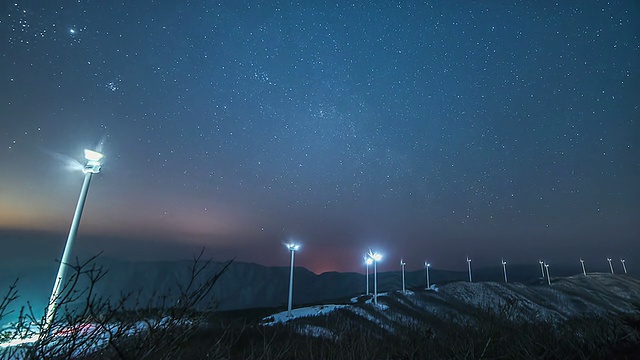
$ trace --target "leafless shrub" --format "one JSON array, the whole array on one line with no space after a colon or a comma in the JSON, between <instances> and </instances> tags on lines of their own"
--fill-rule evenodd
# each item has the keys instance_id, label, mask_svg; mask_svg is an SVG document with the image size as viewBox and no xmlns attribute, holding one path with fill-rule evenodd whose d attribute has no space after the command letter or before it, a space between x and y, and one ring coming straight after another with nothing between
<instances>
[{"instance_id":1,"label":"leafless shrub","mask_svg":"<svg viewBox=\"0 0 640 360\"><path fill-rule=\"evenodd\" d=\"M21 309L18 320L2 333L3 340L15 340L38 336L37 341L15 347L0 348L0 358L47 359L174 359L183 346L201 327L208 311L215 309L217 303L210 301L203 307L214 285L230 266L232 260L225 263L221 269L214 271L211 260L203 260L204 249L193 260L185 281L177 284L175 294L155 294L144 302L141 291L120 294L115 300L107 296L97 295L96 286L108 272L94 262L97 256L81 263L77 260L58 300L58 311L52 323L46 325L44 319L37 317L29 304ZM0 301L0 315L5 315L8 305L18 299L17 282L10 287L8 292Z\"/></svg>"}]
</instances>

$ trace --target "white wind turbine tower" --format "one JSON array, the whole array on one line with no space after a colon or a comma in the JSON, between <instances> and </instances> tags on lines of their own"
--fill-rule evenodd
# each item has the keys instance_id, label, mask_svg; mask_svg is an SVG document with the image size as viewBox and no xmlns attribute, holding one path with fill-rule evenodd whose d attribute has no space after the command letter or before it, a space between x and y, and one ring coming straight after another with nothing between
<instances>
[{"instance_id":1,"label":"white wind turbine tower","mask_svg":"<svg viewBox=\"0 0 640 360\"><path fill-rule=\"evenodd\" d=\"M504 276L505 283L507 283L508 282L507 277L506 264L507 264L504 260L503 258L501 262L502 263Z\"/></svg>"},{"instance_id":2,"label":"white wind turbine tower","mask_svg":"<svg viewBox=\"0 0 640 360\"><path fill-rule=\"evenodd\" d=\"M429 289L430 287L429 271L430 265L431 264L426 261L425 262L426 281L426 289Z\"/></svg>"},{"instance_id":3,"label":"white wind turbine tower","mask_svg":"<svg viewBox=\"0 0 640 360\"><path fill-rule=\"evenodd\" d=\"M607 258L608 263L609 263L611 274L614 274L614 270L612 266L612 260L611 258Z\"/></svg>"},{"instance_id":4,"label":"white wind turbine tower","mask_svg":"<svg viewBox=\"0 0 640 360\"><path fill-rule=\"evenodd\" d=\"M368 295L370 294L369 285L369 264L370 266L373 262L373 259L366 255L365 254L364 259L366 266L366 295Z\"/></svg>"},{"instance_id":5,"label":"white wind turbine tower","mask_svg":"<svg viewBox=\"0 0 640 360\"><path fill-rule=\"evenodd\" d=\"M472 278L471 265L471 260L467 255L467 259L466 259L468 264L468 268L469 282L472 282Z\"/></svg>"},{"instance_id":6,"label":"white wind turbine tower","mask_svg":"<svg viewBox=\"0 0 640 360\"><path fill-rule=\"evenodd\" d=\"M374 267L374 304L378 305L377 304L378 293L377 292L377 262L381 260L382 259L382 255L376 252L375 253L370 250L367 256L372 259Z\"/></svg>"},{"instance_id":7,"label":"white wind turbine tower","mask_svg":"<svg viewBox=\"0 0 640 360\"><path fill-rule=\"evenodd\" d=\"M293 243L287 243L289 244L285 244L285 245L290 252L291 250L291 254L290 277L289 289L288 300L288 306L287 317L289 318L291 317L292 305L293 282L294 262L294 257L295 251L299 250L300 246L299 244Z\"/></svg>"},{"instance_id":8,"label":"white wind turbine tower","mask_svg":"<svg viewBox=\"0 0 640 360\"><path fill-rule=\"evenodd\" d=\"M541 275L543 280L545 278L544 265L544 261L540 260L539 261L540 266L541 270Z\"/></svg>"},{"instance_id":9,"label":"white wind turbine tower","mask_svg":"<svg viewBox=\"0 0 640 360\"><path fill-rule=\"evenodd\" d=\"M582 269L584 277L585 275L586 277L586 272L585 268L584 261L583 259L580 259Z\"/></svg>"},{"instance_id":10,"label":"white wind turbine tower","mask_svg":"<svg viewBox=\"0 0 640 360\"><path fill-rule=\"evenodd\" d=\"M549 273L549 264L544 264L544 266L546 270L546 274L548 282L548 285L552 285L551 284Z\"/></svg>"},{"instance_id":11,"label":"white wind turbine tower","mask_svg":"<svg viewBox=\"0 0 640 360\"><path fill-rule=\"evenodd\" d=\"M43 334L48 332L57 312L61 296L64 286L64 281L69 263L72 250L87 196L92 175L100 172L104 156L102 153L88 149L84 149L84 156L87 161L81 171L85 174L83 183L66 243L64 249L48 305L45 315L44 329Z\"/></svg>"},{"instance_id":12,"label":"white wind turbine tower","mask_svg":"<svg viewBox=\"0 0 640 360\"><path fill-rule=\"evenodd\" d=\"M621 261L623 268L625 274L627 274L627 268L626 270L625 260L623 259L619 260Z\"/></svg>"},{"instance_id":13,"label":"white wind turbine tower","mask_svg":"<svg viewBox=\"0 0 640 360\"><path fill-rule=\"evenodd\" d=\"M405 269L406 263L405 263L402 258L400 262L402 273L402 289L403 293L406 293L405 278Z\"/></svg>"}]
</instances>

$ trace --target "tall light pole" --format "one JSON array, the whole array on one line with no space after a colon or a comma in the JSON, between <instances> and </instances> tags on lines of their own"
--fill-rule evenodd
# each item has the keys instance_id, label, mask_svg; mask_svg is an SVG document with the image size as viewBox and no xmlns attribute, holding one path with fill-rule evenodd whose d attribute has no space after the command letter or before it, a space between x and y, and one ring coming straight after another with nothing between
<instances>
[{"instance_id":1,"label":"tall light pole","mask_svg":"<svg viewBox=\"0 0 640 360\"><path fill-rule=\"evenodd\" d=\"M403 293L406 293L405 278L405 269L406 263L405 263L402 258L400 262L402 273L402 289Z\"/></svg>"},{"instance_id":2,"label":"tall light pole","mask_svg":"<svg viewBox=\"0 0 640 360\"><path fill-rule=\"evenodd\" d=\"M85 175L82 187L63 253L45 316L44 333L47 333L54 319L59 305L61 293L63 289L63 283L68 266L69 260L81 218L89 187L92 175L100 172L104 155L93 150L85 149L84 155L87 162L82 170Z\"/></svg>"},{"instance_id":3,"label":"tall light pole","mask_svg":"<svg viewBox=\"0 0 640 360\"><path fill-rule=\"evenodd\" d=\"M370 250L369 249L369 253L366 255L373 261L374 267L374 302L377 306L377 299L378 295L377 288L377 262L381 260L382 257L380 253L375 252L375 253Z\"/></svg>"},{"instance_id":4,"label":"tall light pole","mask_svg":"<svg viewBox=\"0 0 640 360\"><path fill-rule=\"evenodd\" d=\"M469 282L472 282L472 278L471 265L471 260L468 256L467 258L468 268Z\"/></svg>"},{"instance_id":5,"label":"tall light pole","mask_svg":"<svg viewBox=\"0 0 640 360\"><path fill-rule=\"evenodd\" d=\"M544 261L540 260L539 261L540 266L541 270L541 275L543 280L545 278L544 265Z\"/></svg>"},{"instance_id":6,"label":"tall light pole","mask_svg":"<svg viewBox=\"0 0 640 360\"><path fill-rule=\"evenodd\" d=\"M364 259L366 266L366 295L368 295L370 294L369 285L369 265L371 265L373 261L371 258L366 255L365 254Z\"/></svg>"},{"instance_id":7,"label":"tall light pole","mask_svg":"<svg viewBox=\"0 0 640 360\"><path fill-rule=\"evenodd\" d=\"M586 272L585 268L584 261L583 259L580 259L582 269L584 277L585 275L586 277Z\"/></svg>"},{"instance_id":8,"label":"tall light pole","mask_svg":"<svg viewBox=\"0 0 640 360\"><path fill-rule=\"evenodd\" d=\"M619 260L621 261L623 268L625 274L627 274L627 268L626 270L625 260L623 259Z\"/></svg>"},{"instance_id":9,"label":"tall light pole","mask_svg":"<svg viewBox=\"0 0 640 360\"><path fill-rule=\"evenodd\" d=\"M299 244L293 243L284 244L287 248L291 253L290 279L289 284L288 304L288 308L287 317L290 318L291 316L292 304L293 282L294 261L294 257L295 251L299 250L300 246Z\"/></svg>"},{"instance_id":10,"label":"tall light pole","mask_svg":"<svg viewBox=\"0 0 640 360\"><path fill-rule=\"evenodd\" d=\"M546 270L546 274L548 282L549 287L551 284L549 273L549 264L544 264L544 266Z\"/></svg>"},{"instance_id":11,"label":"tall light pole","mask_svg":"<svg viewBox=\"0 0 640 360\"><path fill-rule=\"evenodd\" d=\"M501 264L502 262L504 277L505 283L507 283L508 282L507 277L506 264L507 264L502 258Z\"/></svg>"},{"instance_id":12,"label":"tall light pole","mask_svg":"<svg viewBox=\"0 0 640 360\"><path fill-rule=\"evenodd\" d=\"M612 260L611 258L607 258L608 263L609 263L611 274L614 274L614 270L612 266Z\"/></svg>"},{"instance_id":13,"label":"tall light pole","mask_svg":"<svg viewBox=\"0 0 640 360\"><path fill-rule=\"evenodd\" d=\"M429 271L430 263L429 263L425 261L425 265L426 279L426 289L429 289L430 287Z\"/></svg>"}]
</instances>

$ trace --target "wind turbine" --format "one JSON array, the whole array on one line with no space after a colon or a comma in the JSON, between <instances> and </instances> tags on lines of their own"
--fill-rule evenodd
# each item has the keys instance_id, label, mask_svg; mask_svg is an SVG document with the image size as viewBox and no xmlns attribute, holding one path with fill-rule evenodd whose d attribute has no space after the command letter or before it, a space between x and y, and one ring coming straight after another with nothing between
<instances>
[{"instance_id":1,"label":"wind turbine","mask_svg":"<svg viewBox=\"0 0 640 360\"><path fill-rule=\"evenodd\" d=\"M541 271L542 279L546 278L545 277L544 266L544 261L540 260L539 259L540 268L541 266Z\"/></svg>"},{"instance_id":2,"label":"wind turbine","mask_svg":"<svg viewBox=\"0 0 640 360\"><path fill-rule=\"evenodd\" d=\"M368 295L370 294L369 287L369 265L371 265L373 261L371 258L366 255L365 254L364 259L366 266L366 295Z\"/></svg>"},{"instance_id":3,"label":"wind turbine","mask_svg":"<svg viewBox=\"0 0 640 360\"><path fill-rule=\"evenodd\" d=\"M405 263L402 258L400 262L402 273L402 288L403 294L406 293L405 278L405 269L406 263Z\"/></svg>"},{"instance_id":4,"label":"wind turbine","mask_svg":"<svg viewBox=\"0 0 640 360\"><path fill-rule=\"evenodd\" d=\"M626 270L625 260L623 259L619 260L621 261L623 268L625 274L627 274L627 268Z\"/></svg>"},{"instance_id":5,"label":"wind turbine","mask_svg":"<svg viewBox=\"0 0 640 360\"><path fill-rule=\"evenodd\" d=\"M284 244L287 248L291 253L290 279L289 286L288 302L288 306L287 317L290 318L291 316L292 304L293 282L294 261L294 257L295 251L299 250L300 246L299 244L293 243Z\"/></svg>"},{"instance_id":6,"label":"wind turbine","mask_svg":"<svg viewBox=\"0 0 640 360\"><path fill-rule=\"evenodd\" d=\"M87 161L82 170L85 175L79 198L77 204L60 263L52 292L45 316L44 333L48 332L53 321L59 304L61 293L63 289L63 282L67 271L69 260L79 225L92 176L100 172L104 156L102 153L88 149L84 149L84 156Z\"/></svg>"},{"instance_id":7,"label":"wind turbine","mask_svg":"<svg viewBox=\"0 0 640 360\"><path fill-rule=\"evenodd\" d=\"M429 289L430 287L429 271L430 263L429 263L425 261L425 265L426 279L426 289Z\"/></svg>"},{"instance_id":8,"label":"wind turbine","mask_svg":"<svg viewBox=\"0 0 640 360\"><path fill-rule=\"evenodd\" d=\"M585 261L581 258L580 260L583 273L584 276L586 276L586 272L584 262Z\"/></svg>"},{"instance_id":9,"label":"wind turbine","mask_svg":"<svg viewBox=\"0 0 640 360\"><path fill-rule=\"evenodd\" d=\"M611 258L607 258L608 263L609 263L611 274L614 274L614 270L612 266L612 260Z\"/></svg>"},{"instance_id":10,"label":"wind turbine","mask_svg":"<svg viewBox=\"0 0 640 360\"><path fill-rule=\"evenodd\" d=\"M502 262L504 277L505 283L507 283L508 282L507 277L506 264L507 264L502 258L501 264Z\"/></svg>"},{"instance_id":11,"label":"wind turbine","mask_svg":"<svg viewBox=\"0 0 640 360\"><path fill-rule=\"evenodd\" d=\"M549 273L549 264L544 264L545 269L546 267L546 273L549 287L551 284Z\"/></svg>"},{"instance_id":12,"label":"wind turbine","mask_svg":"<svg viewBox=\"0 0 640 360\"><path fill-rule=\"evenodd\" d=\"M377 291L377 262L381 260L382 259L382 255L376 252L375 253L370 250L372 249L370 249L368 254L366 255L373 261L374 267L374 304L378 305L377 304L377 296L378 298Z\"/></svg>"},{"instance_id":13,"label":"wind turbine","mask_svg":"<svg viewBox=\"0 0 640 360\"><path fill-rule=\"evenodd\" d=\"M467 255L467 259L466 259L468 264L468 268L469 282L472 282L472 278L471 265L471 260Z\"/></svg>"}]
</instances>

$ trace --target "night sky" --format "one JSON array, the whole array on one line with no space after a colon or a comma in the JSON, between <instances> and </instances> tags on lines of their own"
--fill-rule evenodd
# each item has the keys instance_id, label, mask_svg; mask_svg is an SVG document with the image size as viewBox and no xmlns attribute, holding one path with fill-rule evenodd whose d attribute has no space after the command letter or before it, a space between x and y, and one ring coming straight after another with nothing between
<instances>
[{"instance_id":1,"label":"night sky","mask_svg":"<svg viewBox=\"0 0 640 360\"><path fill-rule=\"evenodd\" d=\"M496 2L492 1L259 1L160 1L23 1L3 3L0 28L0 230L54 233L47 260L59 259L84 177L78 167L84 147L102 150L106 157L102 172L93 177L76 245L104 251L106 256L145 260L189 258L204 245L210 257L286 266L290 256L281 243L293 239L303 244L295 263L315 271L364 271L362 256L370 247L385 254L379 270L399 270L400 257L415 271L428 259L438 268L465 270L467 254L476 266L500 266L500 259L523 263L542 260L577 264L580 257L606 266L606 257L626 257L630 270L640 261L640 6L637 1ZM25 258L39 254L37 248L10 256ZM12 240L4 237L4 255L11 253Z\"/></svg>"}]
</instances>

